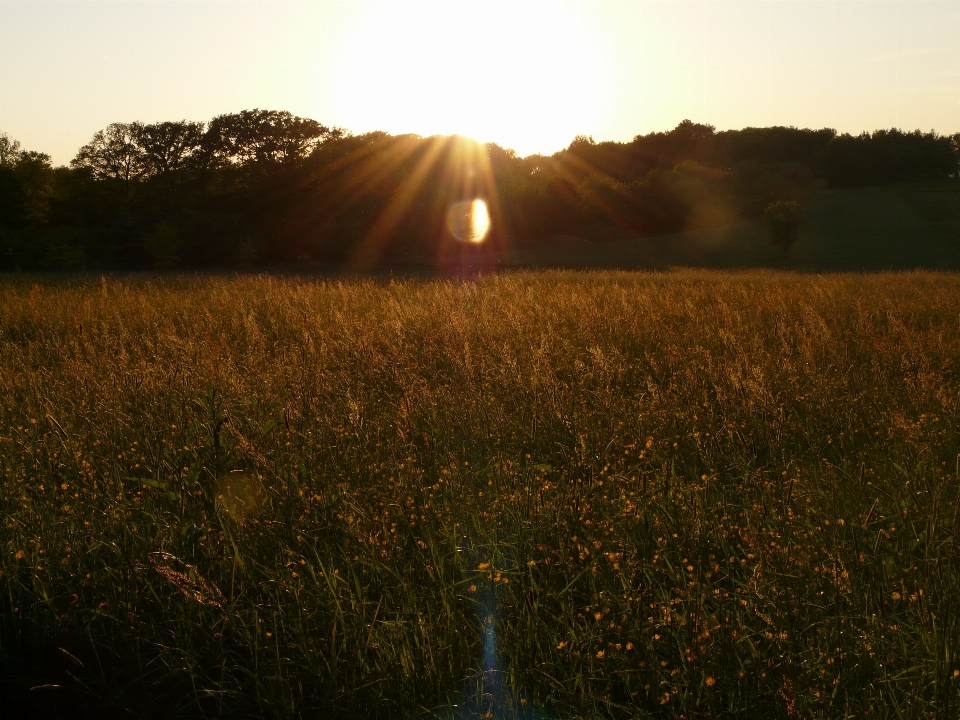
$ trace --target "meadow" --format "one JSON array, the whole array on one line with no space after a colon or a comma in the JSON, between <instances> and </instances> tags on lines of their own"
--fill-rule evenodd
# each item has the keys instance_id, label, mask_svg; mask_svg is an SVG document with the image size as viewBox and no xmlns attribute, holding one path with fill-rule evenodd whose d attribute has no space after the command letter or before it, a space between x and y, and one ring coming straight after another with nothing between
<instances>
[{"instance_id":1,"label":"meadow","mask_svg":"<svg viewBox=\"0 0 960 720\"><path fill-rule=\"evenodd\" d=\"M12 717L527 718L953 718L960 712L960 366L960 275L927 272L863 275L688 271L656 273L521 272L465 280L215 276L6 279L0 285L0 692Z\"/></svg>"}]
</instances>

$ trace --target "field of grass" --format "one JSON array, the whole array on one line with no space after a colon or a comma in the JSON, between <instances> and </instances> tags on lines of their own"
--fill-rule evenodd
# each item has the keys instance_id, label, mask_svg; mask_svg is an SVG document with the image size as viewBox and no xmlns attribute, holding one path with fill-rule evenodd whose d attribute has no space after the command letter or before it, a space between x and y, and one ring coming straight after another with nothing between
<instances>
[{"instance_id":1,"label":"field of grass","mask_svg":"<svg viewBox=\"0 0 960 720\"><path fill-rule=\"evenodd\" d=\"M627 268L703 267L736 269L765 268L823 271L874 271L915 269L960 270L960 180L951 180L849 189L823 190L809 204L808 216L796 244L786 254L771 241L769 228L759 220L654 237L626 238L609 227L576 228L570 235L556 237L548 246L518 250L507 262L516 266Z\"/></svg>"},{"instance_id":2,"label":"field of grass","mask_svg":"<svg viewBox=\"0 0 960 720\"><path fill-rule=\"evenodd\" d=\"M469 280L325 281L263 277L4 280L0 288L0 701L11 717L528 718L955 718L960 710L960 276L952 274L817 275L685 271L669 273L519 273Z\"/></svg>"}]
</instances>

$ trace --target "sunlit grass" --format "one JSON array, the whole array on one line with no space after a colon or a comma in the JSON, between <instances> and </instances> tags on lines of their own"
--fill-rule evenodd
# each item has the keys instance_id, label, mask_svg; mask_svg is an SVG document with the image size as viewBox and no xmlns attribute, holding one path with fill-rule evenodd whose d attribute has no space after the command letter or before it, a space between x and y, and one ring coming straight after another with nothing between
<instances>
[{"instance_id":1,"label":"sunlit grass","mask_svg":"<svg viewBox=\"0 0 960 720\"><path fill-rule=\"evenodd\" d=\"M6 658L25 658L6 679L10 698L68 692L144 716L169 707L184 715L300 717L401 717L466 709L494 715L550 712L561 717L953 717L960 707L960 559L956 547L960 459L960 277L948 274L845 276L681 272L658 275L549 273L495 276L474 281L323 282L269 278L7 282L0 289L0 464L2 648ZM482 674L495 636L499 691Z\"/></svg>"}]
</instances>

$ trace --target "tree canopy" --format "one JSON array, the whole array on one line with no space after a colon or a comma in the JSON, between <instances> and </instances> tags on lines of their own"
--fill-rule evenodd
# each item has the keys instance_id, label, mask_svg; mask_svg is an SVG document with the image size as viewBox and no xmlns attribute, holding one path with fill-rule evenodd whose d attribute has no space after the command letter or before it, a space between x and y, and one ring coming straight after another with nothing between
<instances>
[{"instance_id":1,"label":"tree canopy","mask_svg":"<svg viewBox=\"0 0 960 720\"><path fill-rule=\"evenodd\" d=\"M960 137L892 129L854 136L829 129L778 127L717 131L713 126L686 120L670 131L639 135L629 142L606 142L579 134L568 147L550 156L518 157L514 151L457 137L393 136L379 131L358 135L283 111L254 109L217 116L209 121L118 122L96 132L67 167L54 168L46 154L24 150L18 141L0 133L0 267L29 269L269 266L297 262L390 264L412 258L442 258L451 241L444 220L450 204L480 196L490 203L492 245L550 243L550 236L590 224L606 224L633 235L667 233L736 218L767 218L772 224L789 207L797 218L819 187L848 187L944 178L959 171Z\"/></svg>"}]
</instances>

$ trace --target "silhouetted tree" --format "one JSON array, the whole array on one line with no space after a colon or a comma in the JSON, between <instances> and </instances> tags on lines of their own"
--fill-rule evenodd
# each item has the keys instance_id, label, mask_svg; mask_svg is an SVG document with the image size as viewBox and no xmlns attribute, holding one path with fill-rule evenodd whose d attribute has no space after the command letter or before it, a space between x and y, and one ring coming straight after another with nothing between
<instances>
[{"instance_id":1,"label":"silhouetted tree","mask_svg":"<svg viewBox=\"0 0 960 720\"><path fill-rule=\"evenodd\" d=\"M825 148L836 135L836 131L828 128L819 130L802 129L776 126L765 128L748 128L718 132L706 146L704 161L730 170L744 162L750 161L764 165L779 165L799 163L812 168Z\"/></svg>"},{"instance_id":2,"label":"silhouetted tree","mask_svg":"<svg viewBox=\"0 0 960 720\"><path fill-rule=\"evenodd\" d=\"M0 228L9 229L19 227L22 223L24 217L25 201L25 195L22 182L13 166L6 164L0 164Z\"/></svg>"},{"instance_id":3,"label":"silhouetted tree","mask_svg":"<svg viewBox=\"0 0 960 720\"><path fill-rule=\"evenodd\" d=\"M857 136L846 134L837 136L825 147L819 163L821 171L832 186L847 187L923 180L942 179L956 171L958 152L951 138L933 133L922 133L918 130L909 134L896 129L878 131L872 134L864 133Z\"/></svg>"},{"instance_id":4,"label":"silhouetted tree","mask_svg":"<svg viewBox=\"0 0 960 720\"><path fill-rule=\"evenodd\" d=\"M23 150L18 142L0 134L0 268L9 269L28 267L44 269L75 269L83 265L84 249L75 239L76 232L70 227L60 228L51 226L51 206L55 198L55 185L56 171L52 168L50 157L43 153Z\"/></svg>"},{"instance_id":5,"label":"silhouetted tree","mask_svg":"<svg viewBox=\"0 0 960 720\"><path fill-rule=\"evenodd\" d=\"M580 149L596 145L596 143L593 137L581 134L577 134L573 139L567 149L574 152Z\"/></svg>"},{"instance_id":6,"label":"silhouetted tree","mask_svg":"<svg viewBox=\"0 0 960 720\"><path fill-rule=\"evenodd\" d=\"M204 123L182 120L175 122L165 122L140 126L134 139L143 154L146 167L151 175L158 175L199 168L204 162Z\"/></svg>"},{"instance_id":7,"label":"silhouetted tree","mask_svg":"<svg viewBox=\"0 0 960 720\"><path fill-rule=\"evenodd\" d=\"M647 135L636 136L630 146L630 152L640 164L645 166L644 173L653 168L670 169L685 159L700 160L709 155L709 147L715 136L715 128L711 125L695 123L689 120L684 120L673 130L663 133L651 133Z\"/></svg>"},{"instance_id":8,"label":"silhouetted tree","mask_svg":"<svg viewBox=\"0 0 960 720\"><path fill-rule=\"evenodd\" d=\"M224 164L240 165L289 163L303 160L325 139L342 135L344 131L326 127L314 120L297 117L286 111L272 111L255 109L218 116L211 121L205 137L206 146L216 160Z\"/></svg>"},{"instance_id":9,"label":"silhouetted tree","mask_svg":"<svg viewBox=\"0 0 960 720\"><path fill-rule=\"evenodd\" d=\"M141 144L144 125L138 122L131 123L113 123L103 130L97 132L89 143L80 148L76 156L71 162L72 167L89 171L91 177L96 180L111 181L119 184L127 195L132 195L134 182L148 175L152 169L149 159Z\"/></svg>"},{"instance_id":10,"label":"silhouetted tree","mask_svg":"<svg viewBox=\"0 0 960 720\"><path fill-rule=\"evenodd\" d=\"M52 185L53 175L53 170L50 156L44 153L32 151L21 152L14 166L14 170L19 179L23 196L23 220L29 224L39 224L46 221L49 211L49 205L53 191Z\"/></svg>"},{"instance_id":11,"label":"silhouetted tree","mask_svg":"<svg viewBox=\"0 0 960 720\"><path fill-rule=\"evenodd\" d=\"M40 224L46 221L51 197L53 172L50 156L44 153L22 150L19 142L10 138L5 134L0 134L0 226L11 228Z\"/></svg>"},{"instance_id":12,"label":"silhouetted tree","mask_svg":"<svg viewBox=\"0 0 960 720\"><path fill-rule=\"evenodd\" d=\"M494 144L479 145L464 138L400 136L377 132L357 136L287 112L253 109L218 116L209 122L115 123L96 133L78 152L70 167L52 168L48 156L24 151L16 141L0 133L0 250L5 267L68 268L84 264L106 268L247 266L293 262L298 256L325 263L382 262L443 257L446 211L451 203L482 196L489 200L493 229L487 247L504 242L534 244L599 223L644 236L746 218L766 217L777 242L787 249L794 240L806 206L820 185L847 186L941 178L960 169L960 137L889 130L853 137L830 129L750 128L717 132L713 126L685 120L669 131L639 135L629 142L597 141L581 134L557 154L524 157Z\"/></svg>"},{"instance_id":13,"label":"silhouetted tree","mask_svg":"<svg viewBox=\"0 0 960 720\"><path fill-rule=\"evenodd\" d=\"M0 132L0 166L11 167L16 164L21 152L21 146L18 141L9 137L6 133Z\"/></svg>"},{"instance_id":14,"label":"silhouetted tree","mask_svg":"<svg viewBox=\"0 0 960 720\"><path fill-rule=\"evenodd\" d=\"M780 201L768 205L764 212L763 217L770 227L773 241L786 253L799 237L799 230L805 219L805 211L800 203L793 201Z\"/></svg>"}]
</instances>

